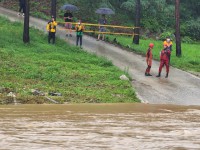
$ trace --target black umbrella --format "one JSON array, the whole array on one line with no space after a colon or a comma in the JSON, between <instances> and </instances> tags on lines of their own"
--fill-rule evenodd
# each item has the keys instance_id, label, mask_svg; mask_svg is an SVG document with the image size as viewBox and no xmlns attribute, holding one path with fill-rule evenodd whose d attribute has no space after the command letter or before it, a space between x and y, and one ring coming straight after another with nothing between
<instances>
[{"instance_id":1,"label":"black umbrella","mask_svg":"<svg viewBox=\"0 0 200 150\"><path fill-rule=\"evenodd\" d=\"M76 11L78 10L78 7L74 5L70 4L66 4L62 6L61 9L63 10Z\"/></svg>"},{"instance_id":2,"label":"black umbrella","mask_svg":"<svg viewBox=\"0 0 200 150\"><path fill-rule=\"evenodd\" d=\"M112 9L108 8L100 8L96 10L95 13L99 14L103 14L108 15L115 14L115 13Z\"/></svg>"}]
</instances>

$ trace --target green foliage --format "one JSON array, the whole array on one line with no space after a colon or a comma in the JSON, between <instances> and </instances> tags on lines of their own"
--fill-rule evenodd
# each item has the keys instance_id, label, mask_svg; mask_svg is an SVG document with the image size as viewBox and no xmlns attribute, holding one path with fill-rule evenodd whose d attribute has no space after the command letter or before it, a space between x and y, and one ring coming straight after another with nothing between
<instances>
[{"instance_id":1,"label":"green foliage","mask_svg":"<svg viewBox=\"0 0 200 150\"><path fill-rule=\"evenodd\" d=\"M161 41L162 40L165 40L167 38L165 37L170 37L170 39L175 40L175 38L173 32L167 31L168 32L163 32L160 36Z\"/></svg>"},{"instance_id":2,"label":"green foliage","mask_svg":"<svg viewBox=\"0 0 200 150\"><path fill-rule=\"evenodd\" d=\"M134 12L135 10L135 1L131 0L129 0L127 1L123 3L122 2L121 8L130 12Z\"/></svg>"},{"instance_id":3,"label":"green foliage","mask_svg":"<svg viewBox=\"0 0 200 150\"><path fill-rule=\"evenodd\" d=\"M183 36L185 37L182 37L181 41L184 43L186 43L191 44L195 42L188 36Z\"/></svg>"},{"instance_id":4,"label":"green foliage","mask_svg":"<svg viewBox=\"0 0 200 150\"><path fill-rule=\"evenodd\" d=\"M200 40L200 18L196 19L198 20L193 20L189 21L186 23L187 29L186 28L187 34L187 36L189 36L193 38L193 39Z\"/></svg>"},{"instance_id":5,"label":"green foliage","mask_svg":"<svg viewBox=\"0 0 200 150\"><path fill-rule=\"evenodd\" d=\"M146 28L152 32L160 32L159 24L156 20L156 18L150 18L143 20L143 22L141 23L141 27L142 26Z\"/></svg>"}]
</instances>

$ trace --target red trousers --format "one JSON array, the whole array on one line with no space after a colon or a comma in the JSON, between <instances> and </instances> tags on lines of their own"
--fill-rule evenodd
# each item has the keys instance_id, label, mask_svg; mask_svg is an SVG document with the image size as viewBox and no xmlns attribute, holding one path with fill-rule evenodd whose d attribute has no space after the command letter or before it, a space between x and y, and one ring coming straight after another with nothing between
<instances>
[{"instance_id":1,"label":"red trousers","mask_svg":"<svg viewBox=\"0 0 200 150\"><path fill-rule=\"evenodd\" d=\"M160 63L159 69L159 73L161 73L162 69L164 66L165 64L166 68L166 72L169 73L169 61L167 60L161 60Z\"/></svg>"},{"instance_id":2,"label":"red trousers","mask_svg":"<svg viewBox=\"0 0 200 150\"><path fill-rule=\"evenodd\" d=\"M148 67L146 69L145 73L148 73L149 75L151 67L149 64Z\"/></svg>"}]
</instances>

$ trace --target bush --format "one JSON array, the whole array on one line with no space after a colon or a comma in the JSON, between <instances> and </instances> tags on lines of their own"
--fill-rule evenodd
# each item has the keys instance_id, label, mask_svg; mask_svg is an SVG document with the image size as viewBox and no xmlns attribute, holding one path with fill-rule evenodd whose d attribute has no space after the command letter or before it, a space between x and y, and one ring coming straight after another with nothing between
<instances>
[{"instance_id":1,"label":"bush","mask_svg":"<svg viewBox=\"0 0 200 150\"><path fill-rule=\"evenodd\" d=\"M175 40L175 38L173 32L168 31L166 32L161 33L160 38L161 40L165 40L167 38L165 37L170 37L170 39Z\"/></svg>"},{"instance_id":2,"label":"bush","mask_svg":"<svg viewBox=\"0 0 200 150\"><path fill-rule=\"evenodd\" d=\"M188 36L186 36L181 39L183 43L187 43L190 44L194 43L192 39Z\"/></svg>"},{"instance_id":3,"label":"bush","mask_svg":"<svg viewBox=\"0 0 200 150\"><path fill-rule=\"evenodd\" d=\"M158 22L155 18L147 18L149 19L144 19L141 24L141 26L143 26L149 30L151 32L159 32L160 30L160 26Z\"/></svg>"},{"instance_id":4,"label":"bush","mask_svg":"<svg viewBox=\"0 0 200 150\"><path fill-rule=\"evenodd\" d=\"M192 20L187 22L187 33L188 35L186 36L190 36L192 39L196 40L200 40L200 18L196 19L198 20Z\"/></svg>"}]
</instances>

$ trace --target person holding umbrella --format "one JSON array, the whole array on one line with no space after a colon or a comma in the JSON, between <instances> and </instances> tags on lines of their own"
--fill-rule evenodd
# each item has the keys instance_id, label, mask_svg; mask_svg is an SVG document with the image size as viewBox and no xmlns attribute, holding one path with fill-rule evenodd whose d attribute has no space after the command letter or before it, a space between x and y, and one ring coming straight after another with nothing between
<instances>
[{"instance_id":1,"label":"person holding umbrella","mask_svg":"<svg viewBox=\"0 0 200 150\"><path fill-rule=\"evenodd\" d=\"M106 21L105 15L111 15L116 13L111 9L109 8L100 8L96 10L95 13L100 14L102 15L102 19L101 17L98 22L99 26L99 32L97 42L98 41L100 40L101 33L100 32L102 32L102 41L103 40L105 39L105 37L103 32L106 32L106 30L105 26L100 26L102 25L106 25L107 23L107 19Z\"/></svg>"},{"instance_id":2,"label":"person holding umbrella","mask_svg":"<svg viewBox=\"0 0 200 150\"><path fill-rule=\"evenodd\" d=\"M61 10L65 10L66 12L64 14L65 27L67 31L66 37L67 36L68 36L72 37L72 33L71 35L72 31L72 26L73 16L71 12L79 10L77 6L70 4L66 4L62 6L61 9Z\"/></svg>"},{"instance_id":3,"label":"person holding umbrella","mask_svg":"<svg viewBox=\"0 0 200 150\"><path fill-rule=\"evenodd\" d=\"M73 19L73 17L72 13L68 10L67 10L64 15L65 27L67 32L66 36L68 36L72 37L72 33L71 35L72 31L72 23L71 23Z\"/></svg>"},{"instance_id":4,"label":"person holding umbrella","mask_svg":"<svg viewBox=\"0 0 200 150\"><path fill-rule=\"evenodd\" d=\"M98 22L99 26L99 31L97 42L98 41L100 40L101 33L100 32L107 32L106 31L106 30L105 26L100 26L102 25L106 25L107 23L107 21L105 17L105 14L102 14L102 18L100 18ZM102 33L102 40L106 39L105 38L105 37L104 33Z\"/></svg>"}]
</instances>

